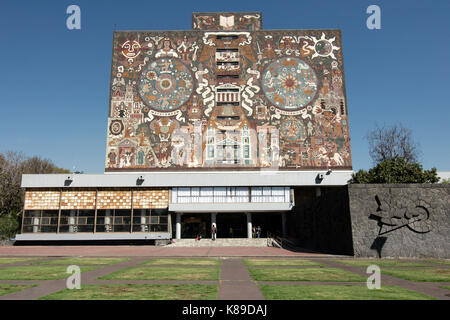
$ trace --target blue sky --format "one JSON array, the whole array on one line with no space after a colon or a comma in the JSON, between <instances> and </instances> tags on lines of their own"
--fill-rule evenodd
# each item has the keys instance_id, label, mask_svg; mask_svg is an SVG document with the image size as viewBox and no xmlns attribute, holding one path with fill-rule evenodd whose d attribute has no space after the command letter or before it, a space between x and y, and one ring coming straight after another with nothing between
<instances>
[{"instance_id":1,"label":"blue sky","mask_svg":"<svg viewBox=\"0 0 450 320\"><path fill-rule=\"evenodd\" d=\"M113 30L189 30L191 26L191 12L240 11L262 11L264 29L317 29L338 28L342 30L346 88L354 169L369 169L372 164L368 154L368 146L363 137L376 124L391 124L399 122L412 129L414 138L420 144L422 152L421 162L426 169L434 167L441 171L450 171L450 103L448 97L450 90L450 18L450 0L418 1L340 0L304 1L241 1L230 0L224 1L139 1L135 0L119 1L44 0L38 1L2 0L0 4L0 93L1 124L0 129L0 152L14 150L51 159L60 167L80 170L86 173L102 173L104 168L112 41ZM81 30L67 30L66 25L66 7L76 3L81 9ZM381 7L381 30L369 30L366 26L366 9L372 3Z\"/></svg>"}]
</instances>

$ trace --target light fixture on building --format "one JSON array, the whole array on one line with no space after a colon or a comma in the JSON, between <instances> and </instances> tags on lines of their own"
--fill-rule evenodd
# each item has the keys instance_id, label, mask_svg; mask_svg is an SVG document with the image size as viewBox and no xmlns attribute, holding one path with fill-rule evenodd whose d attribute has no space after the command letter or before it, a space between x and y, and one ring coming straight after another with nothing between
<instances>
[{"instance_id":1,"label":"light fixture on building","mask_svg":"<svg viewBox=\"0 0 450 320\"><path fill-rule=\"evenodd\" d=\"M144 179L142 175L138 177L136 181L136 185L142 185L142 184L144 181Z\"/></svg>"}]
</instances>

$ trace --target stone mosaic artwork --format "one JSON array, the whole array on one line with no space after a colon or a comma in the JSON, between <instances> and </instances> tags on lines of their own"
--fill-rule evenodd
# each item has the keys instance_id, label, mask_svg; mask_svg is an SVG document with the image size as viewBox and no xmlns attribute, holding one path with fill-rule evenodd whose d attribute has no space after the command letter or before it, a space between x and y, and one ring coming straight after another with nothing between
<instances>
[{"instance_id":1,"label":"stone mosaic artwork","mask_svg":"<svg viewBox=\"0 0 450 320\"><path fill-rule=\"evenodd\" d=\"M262 22L261 13L194 13L192 31L118 31L114 33L106 159L106 171L167 169L172 170L192 168L201 169L234 168L252 169L269 168L298 170L320 168L351 168L351 157L341 38L340 30L261 30Z\"/></svg>"}]
</instances>

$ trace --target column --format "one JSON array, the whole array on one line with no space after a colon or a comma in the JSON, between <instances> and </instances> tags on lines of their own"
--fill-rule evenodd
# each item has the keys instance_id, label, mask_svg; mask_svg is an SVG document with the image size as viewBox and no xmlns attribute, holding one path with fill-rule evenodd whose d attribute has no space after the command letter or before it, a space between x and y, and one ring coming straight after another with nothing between
<instances>
[{"instance_id":1,"label":"column","mask_svg":"<svg viewBox=\"0 0 450 320\"><path fill-rule=\"evenodd\" d=\"M175 238L177 239L181 239L181 217L182 213L176 213L176 234Z\"/></svg>"},{"instance_id":2,"label":"column","mask_svg":"<svg viewBox=\"0 0 450 320\"><path fill-rule=\"evenodd\" d=\"M285 212L283 212L282 215L282 237L287 237L287 217Z\"/></svg>"},{"instance_id":3,"label":"column","mask_svg":"<svg viewBox=\"0 0 450 320\"><path fill-rule=\"evenodd\" d=\"M320 197L321 195L321 188L320 187L316 187L315 192L316 190L316 197Z\"/></svg>"},{"instance_id":4,"label":"column","mask_svg":"<svg viewBox=\"0 0 450 320\"><path fill-rule=\"evenodd\" d=\"M211 229L214 224L216 227L216 239L217 237L217 229L218 229L216 221L217 213L211 213Z\"/></svg>"},{"instance_id":5,"label":"column","mask_svg":"<svg viewBox=\"0 0 450 320\"><path fill-rule=\"evenodd\" d=\"M251 239L252 237L252 213L246 213L247 219L247 238Z\"/></svg>"},{"instance_id":6,"label":"column","mask_svg":"<svg viewBox=\"0 0 450 320\"><path fill-rule=\"evenodd\" d=\"M39 232L40 218L40 211L38 211L33 213L33 233Z\"/></svg>"},{"instance_id":7,"label":"column","mask_svg":"<svg viewBox=\"0 0 450 320\"><path fill-rule=\"evenodd\" d=\"M70 210L69 223L69 232L75 232L75 223L76 219L75 214L75 210Z\"/></svg>"},{"instance_id":8,"label":"column","mask_svg":"<svg viewBox=\"0 0 450 320\"><path fill-rule=\"evenodd\" d=\"M110 232L111 230L111 210L106 210L105 213L105 232Z\"/></svg>"},{"instance_id":9,"label":"column","mask_svg":"<svg viewBox=\"0 0 450 320\"><path fill-rule=\"evenodd\" d=\"M141 228L141 232L147 232L148 230L147 231L146 213L144 209L141 209L140 212L140 220Z\"/></svg>"}]
</instances>

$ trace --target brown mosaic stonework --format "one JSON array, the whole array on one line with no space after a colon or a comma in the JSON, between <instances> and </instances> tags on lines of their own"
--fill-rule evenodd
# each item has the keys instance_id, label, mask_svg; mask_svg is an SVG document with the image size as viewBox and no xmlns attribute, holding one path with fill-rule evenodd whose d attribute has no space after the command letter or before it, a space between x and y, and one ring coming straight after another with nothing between
<instances>
[{"instance_id":1,"label":"brown mosaic stonework","mask_svg":"<svg viewBox=\"0 0 450 320\"><path fill-rule=\"evenodd\" d=\"M110 91L107 143L105 165L106 171L201 170L234 169L257 170L268 167L275 169L300 170L325 168L348 169L352 168L341 31L335 30L262 30L261 14L256 12L227 13L193 13L192 30L176 31L114 31Z\"/></svg>"},{"instance_id":2,"label":"brown mosaic stonework","mask_svg":"<svg viewBox=\"0 0 450 320\"><path fill-rule=\"evenodd\" d=\"M25 210L59 210L60 192L58 191L26 191L25 194L25 207L24 205Z\"/></svg>"},{"instance_id":3,"label":"brown mosaic stonework","mask_svg":"<svg viewBox=\"0 0 450 320\"><path fill-rule=\"evenodd\" d=\"M98 195L97 206L98 209L131 209L131 191L116 191L110 190L112 191L98 191Z\"/></svg>"},{"instance_id":4,"label":"brown mosaic stonework","mask_svg":"<svg viewBox=\"0 0 450 320\"><path fill-rule=\"evenodd\" d=\"M159 189L155 190L133 191L133 209L144 209L149 208L154 209L167 208L169 201L169 190L163 190Z\"/></svg>"},{"instance_id":5,"label":"brown mosaic stonework","mask_svg":"<svg viewBox=\"0 0 450 320\"><path fill-rule=\"evenodd\" d=\"M95 209L96 191L63 191L61 198L61 209Z\"/></svg>"}]
</instances>

